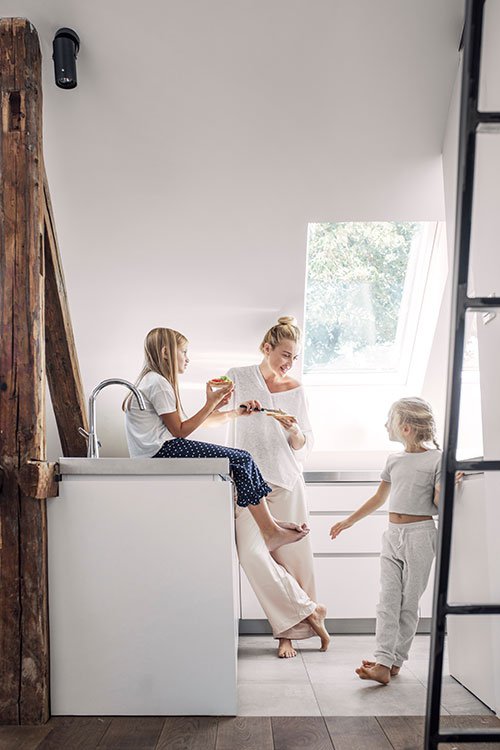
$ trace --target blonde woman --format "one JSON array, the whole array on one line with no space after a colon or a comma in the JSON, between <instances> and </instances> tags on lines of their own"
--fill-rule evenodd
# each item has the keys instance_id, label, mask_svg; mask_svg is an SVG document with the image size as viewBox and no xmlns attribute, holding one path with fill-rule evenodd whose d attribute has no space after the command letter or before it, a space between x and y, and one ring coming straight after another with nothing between
<instances>
[{"instance_id":1,"label":"blonde woman","mask_svg":"<svg viewBox=\"0 0 500 750\"><path fill-rule=\"evenodd\" d=\"M246 509L260 531L262 545L274 554L281 547L298 541L307 536L308 530L297 524L276 521L270 514L265 498L271 491L249 452L203 442L185 439L199 426L214 419L218 408L227 403L233 388L232 384L215 391L206 383L206 404L191 418L184 418L178 387L178 375L184 373L189 362L187 349L188 341L180 332L167 328L155 328L147 334L144 345L145 363L136 383L144 398L146 410L140 410L135 399L127 398L123 404L129 453L131 457L176 458L227 457L237 491L237 508Z\"/></svg>"},{"instance_id":2,"label":"blonde woman","mask_svg":"<svg viewBox=\"0 0 500 750\"><path fill-rule=\"evenodd\" d=\"M272 492L266 497L270 511L274 518L284 517L297 524L305 522L308 516L302 466L313 440L304 390L301 384L289 374L299 352L301 335L293 317L281 317L264 335L260 348L263 360L258 364L230 369L227 374L234 383L231 408L217 418L232 420L231 443L236 447L251 452ZM236 510L236 535L240 562L272 627L274 637L279 640L278 657L285 658L297 656L291 640L319 635L323 652L327 649L330 640L324 624L326 609L316 602L312 547L308 536L288 550L280 549L270 555L262 542L253 518L244 507ZM281 410L282 414L269 415L260 408ZM247 416L243 419L236 419L242 414Z\"/></svg>"}]
</instances>

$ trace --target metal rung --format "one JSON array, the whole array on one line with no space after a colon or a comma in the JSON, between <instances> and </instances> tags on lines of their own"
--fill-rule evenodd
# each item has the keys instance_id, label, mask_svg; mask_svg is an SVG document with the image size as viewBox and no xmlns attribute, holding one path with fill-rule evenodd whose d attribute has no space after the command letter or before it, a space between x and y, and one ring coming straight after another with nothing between
<instances>
[{"instance_id":1,"label":"metal rung","mask_svg":"<svg viewBox=\"0 0 500 750\"><path fill-rule=\"evenodd\" d=\"M500 131L500 112L477 112L476 119L476 132L480 134L499 133Z\"/></svg>"},{"instance_id":2,"label":"metal rung","mask_svg":"<svg viewBox=\"0 0 500 750\"><path fill-rule=\"evenodd\" d=\"M497 729L486 728L481 730L472 729L449 731L442 733L438 733L435 737L436 740L441 743L452 743L467 742L476 743L488 741L500 741L500 731Z\"/></svg>"},{"instance_id":3,"label":"metal rung","mask_svg":"<svg viewBox=\"0 0 500 750\"><path fill-rule=\"evenodd\" d=\"M500 460L465 460L455 462L455 470L458 471L500 471Z\"/></svg>"},{"instance_id":4,"label":"metal rung","mask_svg":"<svg viewBox=\"0 0 500 750\"><path fill-rule=\"evenodd\" d=\"M479 123L476 127L476 134L496 134L500 133L500 125L496 122L487 122L485 123Z\"/></svg>"},{"instance_id":5,"label":"metal rung","mask_svg":"<svg viewBox=\"0 0 500 750\"><path fill-rule=\"evenodd\" d=\"M447 604L445 608L445 613L448 615L500 615L500 604Z\"/></svg>"},{"instance_id":6,"label":"metal rung","mask_svg":"<svg viewBox=\"0 0 500 750\"><path fill-rule=\"evenodd\" d=\"M480 309L480 310L496 308L500 307L500 298L496 297L475 297L471 298L467 297L464 304L466 309Z\"/></svg>"}]
</instances>

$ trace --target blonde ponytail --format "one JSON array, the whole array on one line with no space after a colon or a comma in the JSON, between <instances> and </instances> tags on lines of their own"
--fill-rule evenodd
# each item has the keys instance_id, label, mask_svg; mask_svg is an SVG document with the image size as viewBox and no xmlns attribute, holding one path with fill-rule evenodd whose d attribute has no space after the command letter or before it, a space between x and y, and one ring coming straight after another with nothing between
<instances>
[{"instance_id":1,"label":"blonde ponytail","mask_svg":"<svg viewBox=\"0 0 500 750\"><path fill-rule=\"evenodd\" d=\"M264 345L269 344L273 349L284 340L289 340L299 344L301 339L301 332L297 325L296 317L288 316L283 316L278 319L278 322L267 331L261 343L259 348L261 352L264 352Z\"/></svg>"},{"instance_id":2,"label":"blonde ponytail","mask_svg":"<svg viewBox=\"0 0 500 750\"><path fill-rule=\"evenodd\" d=\"M420 446L426 443L432 443L439 450L439 445L437 441L435 420L430 404L424 400L418 397L407 397L397 401L391 406L389 414L389 419L397 430L404 425L408 425L413 428L415 443Z\"/></svg>"}]
</instances>

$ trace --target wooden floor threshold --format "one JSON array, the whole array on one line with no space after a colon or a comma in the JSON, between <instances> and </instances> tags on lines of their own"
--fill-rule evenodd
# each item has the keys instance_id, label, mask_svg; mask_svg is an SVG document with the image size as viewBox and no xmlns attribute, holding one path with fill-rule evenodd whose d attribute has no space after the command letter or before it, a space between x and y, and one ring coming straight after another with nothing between
<instances>
[{"instance_id":1,"label":"wooden floor threshold","mask_svg":"<svg viewBox=\"0 0 500 750\"><path fill-rule=\"evenodd\" d=\"M44 726L0 726L0 750L368 750L423 750L424 718L420 716L335 717L118 717L53 717ZM442 716L442 728L499 728L500 720L491 716L462 716ZM474 746L482 750L498 750L498 744L484 743ZM453 745L453 750L468 750L471 745ZM440 746L451 750L451 745Z\"/></svg>"}]
</instances>

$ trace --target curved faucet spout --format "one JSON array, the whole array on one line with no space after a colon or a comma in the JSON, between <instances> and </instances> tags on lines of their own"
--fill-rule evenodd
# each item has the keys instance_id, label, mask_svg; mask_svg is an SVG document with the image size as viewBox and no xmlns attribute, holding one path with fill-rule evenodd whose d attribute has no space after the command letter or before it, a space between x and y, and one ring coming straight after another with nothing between
<instances>
[{"instance_id":1,"label":"curved faucet spout","mask_svg":"<svg viewBox=\"0 0 500 750\"><path fill-rule=\"evenodd\" d=\"M122 385L128 388L135 396L141 411L146 409L143 397L140 391L133 384L126 380L118 378L111 378L102 381L92 391L89 398L89 421L88 448L87 457L92 458L99 458L99 444L96 432L96 397L102 389L109 385Z\"/></svg>"}]
</instances>

